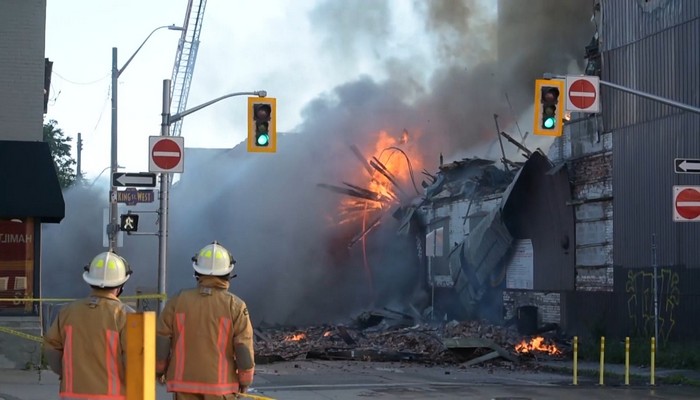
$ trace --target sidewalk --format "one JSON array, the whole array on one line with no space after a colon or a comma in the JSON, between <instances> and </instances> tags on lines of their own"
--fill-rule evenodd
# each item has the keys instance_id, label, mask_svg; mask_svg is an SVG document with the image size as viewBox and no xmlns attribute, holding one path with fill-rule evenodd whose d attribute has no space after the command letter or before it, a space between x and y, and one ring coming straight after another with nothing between
<instances>
[{"instance_id":1,"label":"sidewalk","mask_svg":"<svg viewBox=\"0 0 700 400\"><path fill-rule=\"evenodd\" d=\"M49 370L36 371L11 369L0 369L0 400L37 400L58 399L59 382L58 376ZM162 387L156 384L157 395L157 399L170 399L173 397Z\"/></svg>"},{"instance_id":2,"label":"sidewalk","mask_svg":"<svg viewBox=\"0 0 700 400\"><path fill-rule=\"evenodd\" d=\"M655 384L691 384L700 386L700 371L659 368L655 368ZM619 383L623 381L625 373L625 364L609 364L605 363L604 368L605 382ZM554 371L558 371L566 374L573 378L573 363L570 359L566 361L541 361L537 363ZM598 362L578 361L578 373L579 377L584 376L591 377L595 376L597 382L600 372L600 365ZM630 366L630 380L638 383L643 382L649 383L651 378L651 372L649 367Z\"/></svg>"}]
</instances>

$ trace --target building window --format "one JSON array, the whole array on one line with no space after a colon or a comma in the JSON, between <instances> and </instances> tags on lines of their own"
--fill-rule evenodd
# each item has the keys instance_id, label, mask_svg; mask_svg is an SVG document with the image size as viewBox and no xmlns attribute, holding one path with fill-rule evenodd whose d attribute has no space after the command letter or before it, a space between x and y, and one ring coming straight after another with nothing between
<instances>
[{"instance_id":1,"label":"building window","mask_svg":"<svg viewBox=\"0 0 700 400\"><path fill-rule=\"evenodd\" d=\"M15 277L14 288L14 290L19 291L25 291L27 287L27 282L26 277Z\"/></svg>"}]
</instances>

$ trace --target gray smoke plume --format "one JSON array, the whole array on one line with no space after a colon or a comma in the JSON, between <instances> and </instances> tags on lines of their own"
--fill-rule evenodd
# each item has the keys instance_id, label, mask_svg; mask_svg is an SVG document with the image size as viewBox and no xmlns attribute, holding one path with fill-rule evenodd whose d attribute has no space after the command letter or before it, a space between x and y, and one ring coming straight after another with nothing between
<instances>
[{"instance_id":1,"label":"gray smoke plume","mask_svg":"<svg viewBox=\"0 0 700 400\"><path fill-rule=\"evenodd\" d=\"M325 58L343 66L365 51L384 62L386 79L376 80L366 74L331 90L305 105L302 123L292 133L279 135L277 154L248 154L243 143L231 149L209 150L193 149L186 154L188 169L171 191L168 263L168 293L194 285L190 257L213 239L229 248L237 262L231 290L247 301L254 322L297 324L335 321L366 307L405 304L416 300L421 278L414 239L396 236L397 222L390 214L367 236L366 247L347 245L362 228L360 223L339 224L338 211L343 196L317 187L318 183L339 184L344 181L366 187L369 179L348 146L356 145L367 159L375 155L383 131L411 156L418 189L423 168L435 172L441 152L447 162L473 147L496 140L493 113L501 115L501 129L507 129L530 105L534 80L544 72L565 72L573 64L583 69L582 52L594 32L589 20L593 1L569 0L499 1L497 13L492 1L416 0L414 10L424 23L424 36L433 52L413 54L407 46L401 56L384 56L392 45L392 32L401 21L391 21L390 3L373 1L343 2L322 0L309 16L327 51ZM66 191L66 219L59 225L44 227L43 283L45 296L77 296L86 293L79 273L92 256L102 251L102 212L107 200L105 188L89 189L79 187ZM139 287L156 288L157 237L127 237L120 253L130 261L136 271L126 290L131 294ZM155 219L147 214L140 222L140 231L156 231ZM410 178L400 182L404 191L416 195ZM408 143L398 143L404 129L409 133ZM152 204L139 209L155 209Z\"/></svg>"}]
</instances>

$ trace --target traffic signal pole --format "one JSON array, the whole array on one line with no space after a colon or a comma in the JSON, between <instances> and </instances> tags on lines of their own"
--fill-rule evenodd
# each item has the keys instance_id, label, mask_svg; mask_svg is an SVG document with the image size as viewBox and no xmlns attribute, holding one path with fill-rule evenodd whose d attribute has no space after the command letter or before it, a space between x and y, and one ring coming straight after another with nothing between
<instances>
[{"instance_id":1,"label":"traffic signal pole","mask_svg":"<svg viewBox=\"0 0 700 400\"><path fill-rule=\"evenodd\" d=\"M166 285L167 253L168 223L169 201L170 173L161 172L160 185L159 208L158 212L159 216L159 227L158 234L159 238L158 255L158 292L161 296L158 300L158 312L162 311L165 303ZM161 136L170 136L170 126L186 116L227 98L244 95L263 97L267 95L267 91L238 92L230 93L176 114L170 116L170 104L171 80L167 79L163 81Z\"/></svg>"},{"instance_id":2,"label":"traffic signal pole","mask_svg":"<svg viewBox=\"0 0 700 400\"><path fill-rule=\"evenodd\" d=\"M700 114L700 108L692 106L688 104L682 103L648 93L613 83L602 80L600 80L599 84L618 90L632 94L655 101L691 112L698 114ZM548 79L565 79L567 76L548 73L543 74L543 78Z\"/></svg>"},{"instance_id":3,"label":"traffic signal pole","mask_svg":"<svg viewBox=\"0 0 700 400\"><path fill-rule=\"evenodd\" d=\"M159 216L159 227L158 266L158 293L162 296L166 294L166 275L167 253L168 220L169 190L169 173L161 172L160 177ZM170 100L171 80L163 80L163 86L162 109L161 136L169 136L169 118ZM165 303L163 296L158 299L158 312L162 311Z\"/></svg>"}]
</instances>

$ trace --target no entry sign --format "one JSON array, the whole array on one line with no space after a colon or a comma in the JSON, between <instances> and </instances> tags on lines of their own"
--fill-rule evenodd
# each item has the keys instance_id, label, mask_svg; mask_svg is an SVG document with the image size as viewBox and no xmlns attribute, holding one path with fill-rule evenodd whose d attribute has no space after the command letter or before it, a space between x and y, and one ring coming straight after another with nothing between
<instances>
[{"instance_id":1,"label":"no entry sign","mask_svg":"<svg viewBox=\"0 0 700 400\"><path fill-rule=\"evenodd\" d=\"M151 136L149 139L149 172L176 173L182 173L184 170L184 138L180 136Z\"/></svg>"},{"instance_id":2,"label":"no entry sign","mask_svg":"<svg viewBox=\"0 0 700 400\"><path fill-rule=\"evenodd\" d=\"M674 221L681 222L691 221L700 222L700 186L673 186L673 209L674 207L673 217Z\"/></svg>"},{"instance_id":3,"label":"no entry sign","mask_svg":"<svg viewBox=\"0 0 700 400\"><path fill-rule=\"evenodd\" d=\"M599 113L599 78L596 76L566 76L566 110L570 112Z\"/></svg>"}]
</instances>

